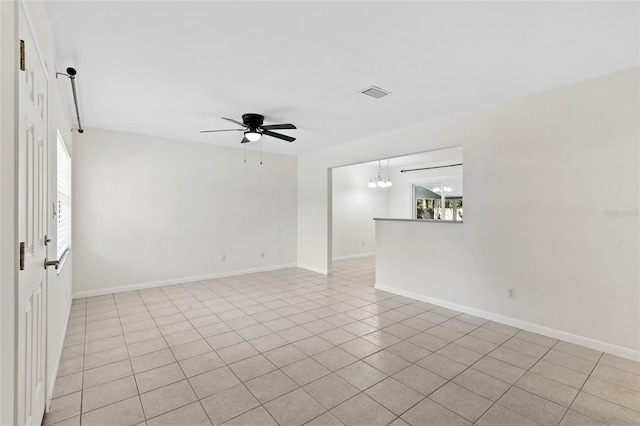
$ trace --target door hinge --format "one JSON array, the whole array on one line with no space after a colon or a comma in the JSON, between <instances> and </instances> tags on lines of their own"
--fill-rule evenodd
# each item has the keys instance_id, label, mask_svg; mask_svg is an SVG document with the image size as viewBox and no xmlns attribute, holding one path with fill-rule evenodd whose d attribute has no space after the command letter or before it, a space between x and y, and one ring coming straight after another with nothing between
<instances>
[{"instance_id":1,"label":"door hinge","mask_svg":"<svg viewBox=\"0 0 640 426\"><path fill-rule=\"evenodd\" d=\"M21 71L25 71L26 69L25 56L25 44L24 40L20 40L20 69Z\"/></svg>"},{"instance_id":2,"label":"door hinge","mask_svg":"<svg viewBox=\"0 0 640 426\"><path fill-rule=\"evenodd\" d=\"M24 242L20 242L19 255L20 255L19 264L19 270L24 270L25 266L25 244Z\"/></svg>"},{"instance_id":3,"label":"door hinge","mask_svg":"<svg viewBox=\"0 0 640 426\"><path fill-rule=\"evenodd\" d=\"M46 234L44 237L44 245L47 246L49 245L47 244L51 242L51 239L48 238Z\"/></svg>"}]
</instances>

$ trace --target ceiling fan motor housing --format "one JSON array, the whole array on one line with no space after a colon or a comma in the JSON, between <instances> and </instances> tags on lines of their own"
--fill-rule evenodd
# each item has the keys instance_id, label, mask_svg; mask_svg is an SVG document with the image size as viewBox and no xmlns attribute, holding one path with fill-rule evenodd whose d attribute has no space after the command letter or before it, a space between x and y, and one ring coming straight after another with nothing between
<instances>
[{"instance_id":1,"label":"ceiling fan motor housing","mask_svg":"<svg viewBox=\"0 0 640 426\"><path fill-rule=\"evenodd\" d=\"M252 113L242 114L242 119L245 126L248 126L251 130L252 131L256 131L257 128L263 125L264 120L264 116L259 114Z\"/></svg>"}]
</instances>

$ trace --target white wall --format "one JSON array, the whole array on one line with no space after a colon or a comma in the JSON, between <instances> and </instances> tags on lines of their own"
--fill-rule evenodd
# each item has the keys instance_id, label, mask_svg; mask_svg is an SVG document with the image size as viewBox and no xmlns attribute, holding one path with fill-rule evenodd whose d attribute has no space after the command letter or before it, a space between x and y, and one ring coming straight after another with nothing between
<instances>
[{"instance_id":1,"label":"white wall","mask_svg":"<svg viewBox=\"0 0 640 426\"><path fill-rule=\"evenodd\" d=\"M247 162L243 164L243 149L230 148L87 128L84 134L74 136L73 218L74 276L74 293L78 296L111 292L114 288L123 290L160 283L173 283L232 273L294 265L296 261L296 157L265 153L263 165L259 164L258 151L247 151ZM219 261L224 253L227 261Z\"/></svg>"},{"instance_id":2,"label":"white wall","mask_svg":"<svg viewBox=\"0 0 640 426\"><path fill-rule=\"evenodd\" d=\"M368 188L367 184L371 178L377 176L379 168L368 165L354 165L332 169L332 254L334 259L345 258L375 254L375 228L374 217L389 217L389 188ZM389 176L385 173L385 177Z\"/></svg>"},{"instance_id":3,"label":"white wall","mask_svg":"<svg viewBox=\"0 0 640 426\"><path fill-rule=\"evenodd\" d=\"M638 67L514 100L500 105L472 111L298 158L298 262L326 271L327 260L326 169L331 167L450 146L464 146L465 224L414 223L416 229L398 231L392 256L378 245L377 283L522 320L636 351L640 350L639 216L607 217L604 210L638 210L639 200ZM417 242L426 239L436 239L456 249L440 250L436 258L415 250ZM423 269L438 269L439 284L424 280ZM515 302L506 297L507 287L516 287L518 297ZM610 194L603 198L592 194ZM491 197L486 194L507 195Z\"/></svg>"}]
</instances>

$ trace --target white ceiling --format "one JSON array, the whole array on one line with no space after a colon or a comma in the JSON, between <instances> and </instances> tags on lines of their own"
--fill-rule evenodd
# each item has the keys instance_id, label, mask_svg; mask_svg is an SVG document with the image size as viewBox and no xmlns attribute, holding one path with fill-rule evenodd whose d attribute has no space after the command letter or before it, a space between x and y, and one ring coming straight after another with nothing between
<instances>
[{"instance_id":1,"label":"white ceiling","mask_svg":"<svg viewBox=\"0 0 640 426\"><path fill-rule=\"evenodd\" d=\"M264 137L264 150L294 155L310 152L447 115L639 65L639 2L316 2L58 1L46 1L56 43L60 71L71 65L78 69L77 84L83 126L238 147L242 135L235 132L200 135L199 130L234 128L220 117L239 119L242 113L254 112L266 115L265 123L294 123L299 130L282 131L298 138L294 144ZM391 91L392 95L376 101L357 92L373 84Z\"/></svg>"}]
</instances>

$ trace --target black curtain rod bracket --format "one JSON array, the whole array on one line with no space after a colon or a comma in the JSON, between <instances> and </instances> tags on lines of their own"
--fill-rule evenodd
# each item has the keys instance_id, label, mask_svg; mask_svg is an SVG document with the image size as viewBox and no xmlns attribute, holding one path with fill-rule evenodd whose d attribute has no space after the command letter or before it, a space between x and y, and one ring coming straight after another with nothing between
<instances>
[{"instance_id":1,"label":"black curtain rod bracket","mask_svg":"<svg viewBox=\"0 0 640 426\"><path fill-rule=\"evenodd\" d=\"M457 163L459 164L454 164L441 166L427 167L422 168L408 169L400 170L401 173L416 171L426 170L443 168L461 166L464 164L462 163Z\"/></svg>"},{"instance_id":2,"label":"black curtain rod bracket","mask_svg":"<svg viewBox=\"0 0 640 426\"><path fill-rule=\"evenodd\" d=\"M72 91L73 93L73 97L78 125L78 133L83 133L84 131L82 127L79 112L75 82L75 79L77 72L74 68L70 67L66 68L66 73L56 72L56 79L59 75L63 75L69 78L71 82Z\"/></svg>"}]
</instances>

